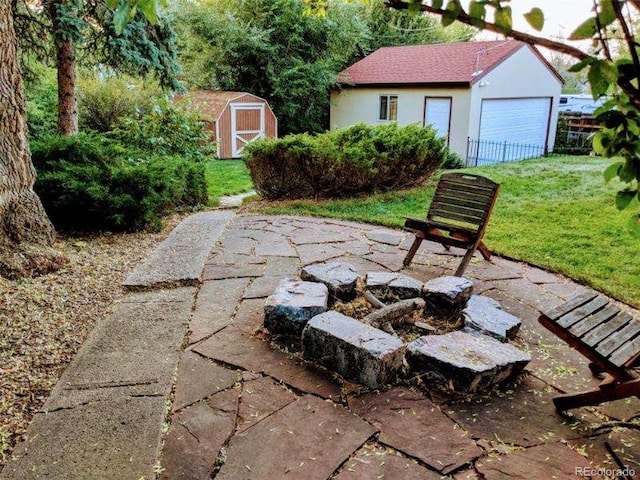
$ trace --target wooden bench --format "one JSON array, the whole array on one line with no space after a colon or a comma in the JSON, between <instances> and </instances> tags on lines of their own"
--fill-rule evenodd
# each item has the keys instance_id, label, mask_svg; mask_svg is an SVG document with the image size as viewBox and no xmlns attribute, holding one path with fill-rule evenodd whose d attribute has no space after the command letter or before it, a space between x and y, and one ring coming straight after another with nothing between
<instances>
[{"instance_id":1,"label":"wooden bench","mask_svg":"<svg viewBox=\"0 0 640 480\"><path fill-rule=\"evenodd\" d=\"M562 395L554 398L554 405L558 411L601 403L640 395L640 375L633 369L640 364L640 322L603 297L594 293L586 293L575 297L563 304L542 314L539 319L540 323L591 361L590 367L593 373L602 372L607 374L597 390Z\"/></svg>"},{"instance_id":2,"label":"wooden bench","mask_svg":"<svg viewBox=\"0 0 640 480\"><path fill-rule=\"evenodd\" d=\"M448 249L452 246L462 248L467 251L454 275L461 277L477 248L486 260L490 259L491 254L482 241L486 226L497 197L500 185L482 176L463 173L449 173L441 176L425 220L406 218L404 227L415 232L415 239L403 262L405 266L409 266L422 241L428 240L440 243Z\"/></svg>"}]
</instances>

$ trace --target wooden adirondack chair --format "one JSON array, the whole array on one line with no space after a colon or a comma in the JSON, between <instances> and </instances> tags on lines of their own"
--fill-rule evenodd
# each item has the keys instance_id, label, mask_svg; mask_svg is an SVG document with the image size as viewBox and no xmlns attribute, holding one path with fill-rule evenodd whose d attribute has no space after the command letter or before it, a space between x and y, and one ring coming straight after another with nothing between
<instances>
[{"instance_id":1,"label":"wooden adirondack chair","mask_svg":"<svg viewBox=\"0 0 640 480\"><path fill-rule=\"evenodd\" d=\"M491 259L491 254L482 241L486 226L497 197L500 185L487 178L481 176L464 173L451 173L442 175L438 184L425 221L406 217L405 228L415 231L415 239L403 262L405 266L409 266L422 241L428 240L440 243L448 250L451 246L463 248L467 251L454 275L461 277L477 248L486 260Z\"/></svg>"},{"instance_id":2,"label":"wooden adirondack chair","mask_svg":"<svg viewBox=\"0 0 640 480\"><path fill-rule=\"evenodd\" d=\"M640 373L633 368L640 366L640 322L610 302L605 297L592 293L584 293L553 309L542 313L539 319L540 323L591 361L590 368L595 373L605 372L606 376L597 390L561 395L553 399L555 407L559 411L621 399L633 396L640 396Z\"/></svg>"}]
</instances>

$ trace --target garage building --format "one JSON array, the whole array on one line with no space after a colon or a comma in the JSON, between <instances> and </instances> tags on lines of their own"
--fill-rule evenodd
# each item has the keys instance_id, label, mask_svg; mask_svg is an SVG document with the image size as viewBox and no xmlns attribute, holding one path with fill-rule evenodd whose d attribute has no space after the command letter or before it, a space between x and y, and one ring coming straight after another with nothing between
<instances>
[{"instance_id":1,"label":"garage building","mask_svg":"<svg viewBox=\"0 0 640 480\"><path fill-rule=\"evenodd\" d=\"M395 121L402 125L414 123L433 126L447 141L450 148L471 165L495 163L539 156L552 151L557 120L559 100L563 79L534 47L514 40L389 47L381 48L340 73L338 78L339 86L331 94L331 128L343 128L361 122L373 124Z\"/></svg>"}]
</instances>

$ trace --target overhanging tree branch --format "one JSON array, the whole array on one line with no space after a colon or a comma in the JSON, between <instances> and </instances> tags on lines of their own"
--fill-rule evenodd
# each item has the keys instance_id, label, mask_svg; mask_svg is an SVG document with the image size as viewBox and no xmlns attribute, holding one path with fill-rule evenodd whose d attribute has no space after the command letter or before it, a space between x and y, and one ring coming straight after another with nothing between
<instances>
[{"instance_id":1,"label":"overhanging tree branch","mask_svg":"<svg viewBox=\"0 0 640 480\"><path fill-rule=\"evenodd\" d=\"M536 36L515 30L508 30L508 36L517 40L533 45L538 45L560 53L568 55L578 59L583 60L590 57L589 54L575 47L543 37ZM461 11L456 19L465 24L500 34L505 34L504 30L499 27L494 23L483 21L481 26L478 25L478 20L473 18L465 12ZM421 11L436 14L442 16L448 13L446 10L434 7L421 3L417 7ZM386 0L386 3L389 7L397 9L409 9L409 4L401 0Z\"/></svg>"}]
</instances>

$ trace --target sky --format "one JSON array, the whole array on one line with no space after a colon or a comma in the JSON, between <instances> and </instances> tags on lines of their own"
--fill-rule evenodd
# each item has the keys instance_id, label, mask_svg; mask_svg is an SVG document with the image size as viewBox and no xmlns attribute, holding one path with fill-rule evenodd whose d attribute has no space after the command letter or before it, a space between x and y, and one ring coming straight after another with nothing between
<instances>
[{"instance_id":1,"label":"sky","mask_svg":"<svg viewBox=\"0 0 640 480\"><path fill-rule=\"evenodd\" d=\"M592 0L513 0L510 2L513 13L514 29L519 30L536 35L554 38L559 36L565 38L581 23L589 17L593 4ZM531 28L522 16L534 7L539 7L545 13L545 24L542 32L538 32ZM491 38L495 37L495 34L486 34Z\"/></svg>"}]
</instances>

